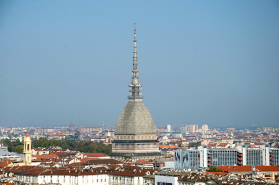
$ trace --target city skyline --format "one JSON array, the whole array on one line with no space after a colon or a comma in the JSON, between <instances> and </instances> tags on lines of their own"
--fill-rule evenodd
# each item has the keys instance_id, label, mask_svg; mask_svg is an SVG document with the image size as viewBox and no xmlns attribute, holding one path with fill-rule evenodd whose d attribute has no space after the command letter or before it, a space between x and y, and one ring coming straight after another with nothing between
<instances>
[{"instance_id":1,"label":"city skyline","mask_svg":"<svg viewBox=\"0 0 279 185\"><path fill-rule=\"evenodd\" d=\"M133 35L134 23L137 24L138 65L140 81L143 87L144 102L148 108L157 127L163 127L167 125L199 125L207 124L211 127L229 126L246 127L278 126L279 120L278 112L279 108L279 55L277 51L279 47L279 3L275 1L224 1L196 2L189 1L163 2L133 2L117 1L96 2L86 1L80 2L70 1L48 2L29 1L28 3L20 1L4 1L0 1L0 103L1 126L67 126L71 123L78 127L85 126L100 126L104 123L108 126L115 126L118 118L127 101L133 56Z\"/></svg>"}]
</instances>

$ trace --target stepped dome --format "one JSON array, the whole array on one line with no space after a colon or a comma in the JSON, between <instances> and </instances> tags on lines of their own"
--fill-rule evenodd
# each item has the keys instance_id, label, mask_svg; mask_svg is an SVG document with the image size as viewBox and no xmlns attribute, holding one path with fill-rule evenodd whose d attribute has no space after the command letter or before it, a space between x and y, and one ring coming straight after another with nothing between
<instances>
[{"instance_id":1,"label":"stepped dome","mask_svg":"<svg viewBox=\"0 0 279 185\"><path fill-rule=\"evenodd\" d=\"M121 113L117 122L115 134L125 134L129 135L142 134L156 134L156 128L150 113L147 108L142 101L134 101L130 100L124 108Z\"/></svg>"}]
</instances>

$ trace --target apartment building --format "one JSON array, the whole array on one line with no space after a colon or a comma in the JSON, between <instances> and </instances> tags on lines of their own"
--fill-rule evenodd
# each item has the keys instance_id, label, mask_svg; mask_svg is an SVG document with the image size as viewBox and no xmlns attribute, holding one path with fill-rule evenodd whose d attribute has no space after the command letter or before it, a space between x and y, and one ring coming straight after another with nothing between
<instances>
[{"instance_id":1,"label":"apartment building","mask_svg":"<svg viewBox=\"0 0 279 185\"><path fill-rule=\"evenodd\" d=\"M206 168L212 166L272 166L279 166L279 148L271 148L267 145L261 145L263 146L250 148L245 146L238 146L234 148L211 148L207 146L200 146L196 149L191 149L185 150L179 149L175 151L175 169L191 169Z\"/></svg>"}]
</instances>

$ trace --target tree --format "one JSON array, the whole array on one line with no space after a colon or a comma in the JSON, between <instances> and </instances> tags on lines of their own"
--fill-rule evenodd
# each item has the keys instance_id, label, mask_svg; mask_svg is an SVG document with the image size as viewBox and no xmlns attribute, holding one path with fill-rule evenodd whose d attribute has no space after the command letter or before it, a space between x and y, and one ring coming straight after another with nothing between
<instances>
[{"instance_id":1,"label":"tree","mask_svg":"<svg viewBox=\"0 0 279 185\"><path fill-rule=\"evenodd\" d=\"M19 154L22 154L24 149L24 146L23 145L19 145L17 146L12 150L15 152Z\"/></svg>"},{"instance_id":2,"label":"tree","mask_svg":"<svg viewBox=\"0 0 279 185\"><path fill-rule=\"evenodd\" d=\"M223 172L223 170L214 166L211 166L210 168L205 171L209 172Z\"/></svg>"}]
</instances>

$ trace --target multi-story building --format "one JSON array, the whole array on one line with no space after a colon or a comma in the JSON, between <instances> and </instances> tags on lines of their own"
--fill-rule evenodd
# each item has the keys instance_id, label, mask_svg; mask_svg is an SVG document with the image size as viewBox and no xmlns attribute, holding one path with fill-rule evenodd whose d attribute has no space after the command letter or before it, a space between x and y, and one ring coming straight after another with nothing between
<instances>
[{"instance_id":1,"label":"multi-story building","mask_svg":"<svg viewBox=\"0 0 279 185\"><path fill-rule=\"evenodd\" d=\"M171 126L169 123L166 127L166 129L169 131L167 132L171 132L172 131Z\"/></svg>"},{"instance_id":2,"label":"multi-story building","mask_svg":"<svg viewBox=\"0 0 279 185\"><path fill-rule=\"evenodd\" d=\"M202 126L202 132L207 132L208 130L208 126L209 125L205 124L203 125Z\"/></svg>"},{"instance_id":3,"label":"multi-story building","mask_svg":"<svg viewBox=\"0 0 279 185\"><path fill-rule=\"evenodd\" d=\"M121 185L125 184L138 185L149 185L154 184L155 178L149 178L148 175L152 175L157 170L141 168L140 167L132 166L106 165L105 167L87 168L62 169L56 168L45 168L37 166L28 166L8 167L4 169L7 174L11 174L15 176L17 180L29 184L50 184L73 185Z\"/></svg>"},{"instance_id":4,"label":"multi-story building","mask_svg":"<svg viewBox=\"0 0 279 185\"><path fill-rule=\"evenodd\" d=\"M191 132L197 132L198 130L198 125L186 125L180 128L182 134L188 133Z\"/></svg>"},{"instance_id":5,"label":"multi-story building","mask_svg":"<svg viewBox=\"0 0 279 185\"><path fill-rule=\"evenodd\" d=\"M276 148L270 148L270 165L275 166L279 166L279 149L278 148L274 149Z\"/></svg>"},{"instance_id":6,"label":"multi-story building","mask_svg":"<svg viewBox=\"0 0 279 185\"><path fill-rule=\"evenodd\" d=\"M271 148L267 145L263 145L257 148L255 147L251 148L244 146L239 146L235 148L209 148L206 146L200 146L196 149L192 149L184 150L180 149L175 151L175 169L195 169L200 167L205 168L212 166L262 166L260 165L266 166L270 166L270 165L274 166L278 165L279 157L279 148Z\"/></svg>"}]
</instances>

